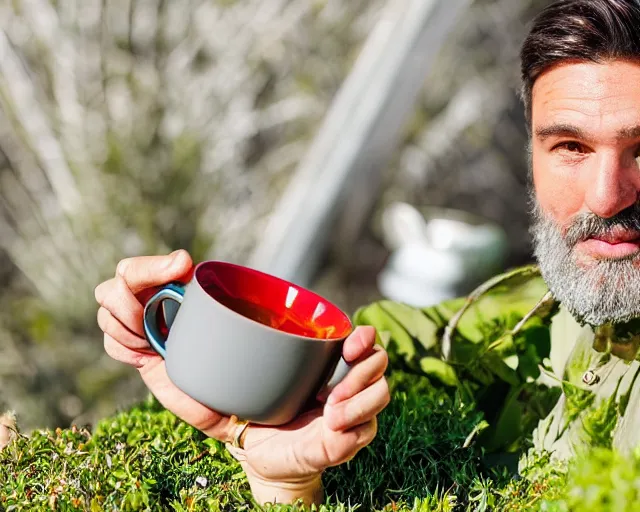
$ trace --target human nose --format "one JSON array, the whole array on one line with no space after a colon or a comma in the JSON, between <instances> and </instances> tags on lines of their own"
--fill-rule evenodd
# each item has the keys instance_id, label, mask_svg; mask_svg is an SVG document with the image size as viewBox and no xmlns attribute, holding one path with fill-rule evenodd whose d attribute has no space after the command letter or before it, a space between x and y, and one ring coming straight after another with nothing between
<instances>
[{"instance_id":1,"label":"human nose","mask_svg":"<svg viewBox=\"0 0 640 512\"><path fill-rule=\"evenodd\" d=\"M616 155L601 155L588 179L585 201L587 209L602 218L610 218L634 204L638 199L638 195L640 191L640 171L636 162L632 165L626 163L623 159Z\"/></svg>"}]
</instances>

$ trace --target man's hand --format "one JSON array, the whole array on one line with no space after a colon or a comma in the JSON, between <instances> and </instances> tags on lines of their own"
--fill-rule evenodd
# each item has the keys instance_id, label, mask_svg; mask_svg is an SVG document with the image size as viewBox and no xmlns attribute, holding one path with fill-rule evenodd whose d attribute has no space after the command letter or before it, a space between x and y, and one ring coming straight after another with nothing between
<instances>
[{"instance_id":1,"label":"man's hand","mask_svg":"<svg viewBox=\"0 0 640 512\"><path fill-rule=\"evenodd\" d=\"M244 450L232 449L247 474L255 497L260 502L291 502L301 499L308 503L321 500L320 475L325 468L347 462L376 436L376 416L389 402L389 391L384 375L388 361L386 352L375 344L375 329L361 326L344 342L343 358L353 366L346 378L334 388L323 405L301 416L288 425L276 428L251 425L246 432ZM98 323L104 334L104 348L112 358L136 367L147 386L164 407L209 436L225 442L232 441L236 426L236 419L221 415L185 395L168 379L164 360L149 345L144 336L143 325L143 304L157 288L173 281L188 282L193 274L193 263L186 251L178 251L167 256L138 257L120 261L115 277L96 287L95 296L99 304Z\"/></svg>"}]
</instances>

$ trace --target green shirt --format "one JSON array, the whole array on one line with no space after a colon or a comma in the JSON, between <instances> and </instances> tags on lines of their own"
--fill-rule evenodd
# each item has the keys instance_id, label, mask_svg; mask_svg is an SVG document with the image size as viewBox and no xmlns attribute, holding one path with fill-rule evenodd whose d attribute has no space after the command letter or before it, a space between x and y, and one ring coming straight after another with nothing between
<instances>
[{"instance_id":1,"label":"green shirt","mask_svg":"<svg viewBox=\"0 0 640 512\"><path fill-rule=\"evenodd\" d=\"M640 336L618 337L611 327L603 327L595 330L588 326L580 326L565 309L561 309L551 322L551 359L553 371L541 378L551 385L561 386L563 392L550 414L540 422L533 435L534 449L551 452L554 457L566 460L582 448L600 446L628 452L640 445L640 363L636 360Z\"/></svg>"}]
</instances>

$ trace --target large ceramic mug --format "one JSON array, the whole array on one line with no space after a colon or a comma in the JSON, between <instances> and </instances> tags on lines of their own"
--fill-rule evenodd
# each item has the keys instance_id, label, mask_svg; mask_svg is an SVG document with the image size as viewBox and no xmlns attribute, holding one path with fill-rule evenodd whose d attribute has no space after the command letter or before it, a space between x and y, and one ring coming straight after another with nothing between
<instances>
[{"instance_id":1,"label":"large ceramic mug","mask_svg":"<svg viewBox=\"0 0 640 512\"><path fill-rule=\"evenodd\" d=\"M349 367L341 358L343 342L353 329L348 316L335 306L312 292L273 276L248 268L224 262L210 261L198 264L189 285L170 284L156 293L145 306L144 319L145 334L152 347L166 360L167 374L174 384L188 395L217 412L259 424L282 425L292 420L323 391L336 385L348 372Z\"/></svg>"}]
</instances>

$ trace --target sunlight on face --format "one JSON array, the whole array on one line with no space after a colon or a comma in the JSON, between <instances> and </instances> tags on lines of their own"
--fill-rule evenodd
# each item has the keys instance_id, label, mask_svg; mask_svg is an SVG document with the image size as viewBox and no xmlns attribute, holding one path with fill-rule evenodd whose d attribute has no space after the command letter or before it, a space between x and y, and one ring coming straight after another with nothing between
<instances>
[{"instance_id":1,"label":"sunlight on face","mask_svg":"<svg viewBox=\"0 0 640 512\"><path fill-rule=\"evenodd\" d=\"M623 321L640 315L640 206L638 202L640 187L640 63L621 61L598 63L566 63L552 68L539 77L533 88L532 107L532 174L535 193L533 234L536 254L543 276L554 294L578 318L593 325Z\"/></svg>"}]
</instances>

